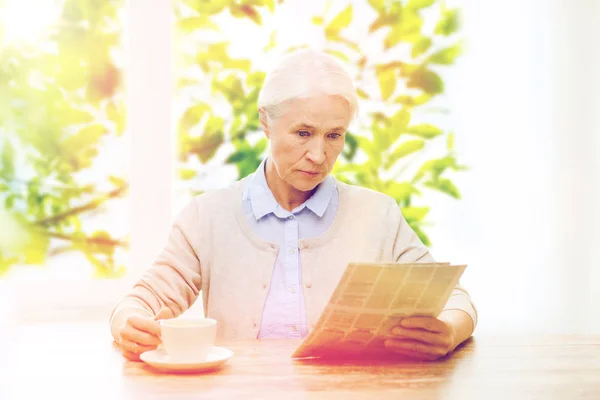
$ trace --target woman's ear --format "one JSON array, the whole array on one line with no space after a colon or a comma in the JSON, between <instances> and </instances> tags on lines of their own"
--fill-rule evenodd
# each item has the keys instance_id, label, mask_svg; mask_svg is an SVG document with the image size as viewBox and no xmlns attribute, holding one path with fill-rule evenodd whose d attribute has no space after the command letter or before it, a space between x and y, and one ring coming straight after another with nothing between
<instances>
[{"instance_id":1,"label":"woman's ear","mask_svg":"<svg viewBox=\"0 0 600 400\"><path fill-rule=\"evenodd\" d=\"M268 123L268 119L266 111L262 108L259 108L258 113L259 111L259 118L261 127L263 130L267 138L270 138L270 133Z\"/></svg>"}]
</instances>

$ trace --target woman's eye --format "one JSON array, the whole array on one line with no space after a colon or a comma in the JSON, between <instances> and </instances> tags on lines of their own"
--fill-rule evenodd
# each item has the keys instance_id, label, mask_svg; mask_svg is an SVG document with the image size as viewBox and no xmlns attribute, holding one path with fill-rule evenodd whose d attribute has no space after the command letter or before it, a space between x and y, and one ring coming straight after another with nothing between
<instances>
[{"instance_id":1,"label":"woman's eye","mask_svg":"<svg viewBox=\"0 0 600 400\"><path fill-rule=\"evenodd\" d=\"M337 139L342 136L340 135L342 134L337 133L333 133L328 136L333 139Z\"/></svg>"},{"instance_id":2,"label":"woman's eye","mask_svg":"<svg viewBox=\"0 0 600 400\"><path fill-rule=\"evenodd\" d=\"M298 135L302 137L306 137L310 136L310 133L307 131L297 131Z\"/></svg>"}]
</instances>

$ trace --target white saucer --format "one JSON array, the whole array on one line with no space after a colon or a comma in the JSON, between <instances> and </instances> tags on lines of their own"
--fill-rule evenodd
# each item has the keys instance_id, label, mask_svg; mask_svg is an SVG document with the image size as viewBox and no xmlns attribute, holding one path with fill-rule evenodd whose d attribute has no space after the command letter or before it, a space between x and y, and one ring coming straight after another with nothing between
<instances>
[{"instance_id":1,"label":"white saucer","mask_svg":"<svg viewBox=\"0 0 600 400\"><path fill-rule=\"evenodd\" d=\"M161 348L145 352L140 355L140 359L155 368L163 371L186 372L199 372L218 368L227 362L233 355L232 351L223 347L213 346L208 355L203 360L191 361L183 361L170 358L166 352Z\"/></svg>"}]
</instances>

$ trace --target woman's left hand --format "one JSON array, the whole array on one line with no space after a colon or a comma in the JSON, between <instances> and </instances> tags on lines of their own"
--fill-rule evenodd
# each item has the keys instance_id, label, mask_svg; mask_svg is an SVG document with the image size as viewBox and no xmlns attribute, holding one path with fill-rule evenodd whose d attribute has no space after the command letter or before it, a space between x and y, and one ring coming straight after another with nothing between
<instances>
[{"instance_id":1,"label":"woman's left hand","mask_svg":"<svg viewBox=\"0 0 600 400\"><path fill-rule=\"evenodd\" d=\"M400 323L392 328L390 333L386 338L385 345L390 351L415 359L433 361L445 356L454 350L457 345L454 330L451 324L440 319L432 317L408 317L403 319Z\"/></svg>"}]
</instances>

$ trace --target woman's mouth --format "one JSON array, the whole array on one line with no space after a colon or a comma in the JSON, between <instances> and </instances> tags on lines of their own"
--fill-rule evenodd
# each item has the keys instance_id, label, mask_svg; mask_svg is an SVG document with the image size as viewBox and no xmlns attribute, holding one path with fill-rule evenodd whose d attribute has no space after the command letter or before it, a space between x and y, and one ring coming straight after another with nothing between
<instances>
[{"instance_id":1,"label":"woman's mouth","mask_svg":"<svg viewBox=\"0 0 600 400\"><path fill-rule=\"evenodd\" d=\"M305 175L309 177L315 177L321 174L318 172L307 171L301 170L300 172Z\"/></svg>"}]
</instances>

